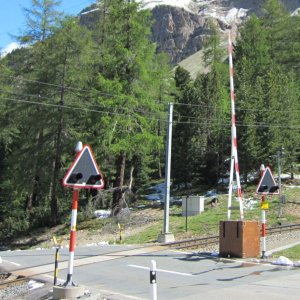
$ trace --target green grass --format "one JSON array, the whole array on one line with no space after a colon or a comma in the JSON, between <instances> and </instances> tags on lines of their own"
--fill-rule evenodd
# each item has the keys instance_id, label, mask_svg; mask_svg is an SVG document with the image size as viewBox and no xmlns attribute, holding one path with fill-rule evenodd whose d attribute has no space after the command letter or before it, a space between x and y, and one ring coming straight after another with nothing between
<instances>
[{"instance_id":1,"label":"green grass","mask_svg":"<svg viewBox=\"0 0 300 300\"><path fill-rule=\"evenodd\" d=\"M299 261L300 259L300 245L297 245L295 246L285 250L279 251L273 254L274 259L275 258L279 258L277 257L283 256L288 258L293 261Z\"/></svg>"},{"instance_id":2,"label":"green grass","mask_svg":"<svg viewBox=\"0 0 300 300\"><path fill-rule=\"evenodd\" d=\"M88 235L92 235L106 233L115 234L115 239L109 243L118 242L119 233L118 222L124 226L122 244L142 244L155 242L160 234L163 230L163 207L148 201L142 200L132 204L132 213L123 220L119 220L115 218L78 220L77 227L77 231L86 230ZM195 237L201 237L215 235L219 235L219 222L227 220L227 209L228 195L218 195L219 202L217 206L213 207L205 201L205 211L199 215L187 217L182 216L182 206L173 205L170 207L169 220L169 229L174 235L176 240L187 239ZM290 189L284 187L283 192L288 203L284 205L284 220L278 218L278 209L279 205L278 196L269 196L265 197L265 201L269 203L269 209L266 214L267 220L267 227L275 226L286 223L293 223L299 222L299 218L288 213L300 206L300 188ZM250 209L244 210L244 221L251 220L261 222L261 210L260 206L261 196L255 194L256 185L250 185L243 187L244 195L244 199L252 199L257 200L256 204ZM182 196L192 194L202 195L209 187L194 187L193 190L180 190L175 193L171 191L171 196ZM238 209L231 211L231 220L238 220L240 219L238 202L235 201L235 193L231 204ZM71 228L68 221L65 226L61 226L59 230L54 233L57 237L68 234ZM143 217L148 224L144 229L137 231L134 235L129 229L139 228L141 220L143 225ZM142 204L146 205L147 208L152 207L153 216L141 215L149 212L137 207ZM286 205L293 209L291 210L285 210ZM139 192L143 194L148 191L144 189ZM149 223L153 218L158 220ZM298 183L291 182L294 186Z\"/></svg>"},{"instance_id":3,"label":"green grass","mask_svg":"<svg viewBox=\"0 0 300 300\"><path fill-rule=\"evenodd\" d=\"M182 216L182 208L178 206L171 206L169 220L169 228L177 240L181 239L204 236L218 234L220 221L227 220L227 207L228 195L218 195L219 204L215 207L212 207L208 204L205 205L205 211L197 216L192 216L188 217ZM269 203L269 209L266 215L268 227L276 226L283 223L289 223L296 222L300 219L287 213L284 213L284 220L278 218L278 213L279 203L277 194L270 196L266 196L265 201ZM163 229L163 220L160 220L144 231L126 238L123 242L127 244L146 243L156 241L158 236ZM253 208L244 210L244 219L245 221L249 220L261 222L261 196L255 194L256 186L252 185L247 187L244 196L245 199L251 198L257 201ZM294 205L300 205L299 197L300 189L285 189L284 191L287 201L298 203ZM233 205L238 209L231 211L231 220L240 220L239 204L233 199Z\"/></svg>"}]
</instances>

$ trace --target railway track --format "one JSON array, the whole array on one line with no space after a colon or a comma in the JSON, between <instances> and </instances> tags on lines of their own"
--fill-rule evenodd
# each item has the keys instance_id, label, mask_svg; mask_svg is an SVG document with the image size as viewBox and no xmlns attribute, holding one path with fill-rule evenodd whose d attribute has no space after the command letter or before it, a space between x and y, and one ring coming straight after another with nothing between
<instances>
[{"instance_id":1,"label":"railway track","mask_svg":"<svg viewBox=\"0 0 300 300\"><path fill-rule=\"evenodd\" d=\"M173 242L162 244L158 246L149 246L138 248L141 250L134 249L118 252L114 252L116 258L123 256L136 255L136 251L141 251L147 253L149 248L150 253L154 250L153 247L155 247L155 251L159 251L160 246L167 247L173 249L199 249L219 244L219 235L213 235L213 236L188 239ZM0 290L8 287L14 285L20 285L24 283L31 278L27 276L14 275L10 273L0 273ZM285 225L267 228L267 235L283 234L286 232L296 231L300 231L300 224L293 224L289 225ZM76 264L81 261L83 261L81 265L96 262L96 258L84 258L86 259L80 259L76 261ZM49 270L39 271L35 275L43 274L49 272ZM99 262L103 260L103 256L107 256L109 254L99 255ZM53 265L52 264L46 265L43 267L49 267L52 272ZM38 266L37 269L43 266ZM91 259L94 261L89 261ZM33 270L34 268L30 269Z\"/></svg>"},{"instance_id":2,"label":"railway track","mask_svg":"<svg viewBox=\"0 0 300 300\"><path fill-rule=\"evenodd\" d=\"M175 249L191 249L202 248L207 246L211 246L215 245L219 243L219 238L218 234L213 236L205 237L189 239L182 240L173 242L167 243L165 245ZM289 225L283 225L274 227L270 227L266 229L268 235L282 234L287 232L296 231L300 230L300 224L291 224Z\"/></svg>"},{"instance_id":3,"label":"railway track","mask_svg":"<svg viewBox=\"0 0 300 300\"><path fill-rule=\"evenodd\" d=\"M7 272L2 272L4 273L0 273L0 290L3 289L7 288L14 285L20 285L30 280L27 277L18 275L14 275L13 273Z\"/></svg>"}]
</instances>

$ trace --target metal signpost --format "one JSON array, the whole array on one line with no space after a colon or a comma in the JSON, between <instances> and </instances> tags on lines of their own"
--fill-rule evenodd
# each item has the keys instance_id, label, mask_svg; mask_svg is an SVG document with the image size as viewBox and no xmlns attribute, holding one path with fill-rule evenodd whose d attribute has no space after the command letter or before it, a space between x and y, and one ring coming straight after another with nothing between
<instances>
[{"instance_id":1,"label":"metal signpost","mask_svg":"<svg viewBox=\"0 0 300 300\"><path fill-rule=\"evenodd\" d=\"M79 142L76 147L77 154L75 160L63 179L63 186L73 188L73 196L71 220L69 252L68 270L67 279L63 286L63 288L55 286L52 293L59 299L71 297L77 297L82 296L83 290L78 288L73 282L72 277L73 279L74 256L76 239L76 230L77 214L79 193L79 189L83 188L104 189L104 184L103 175L102 175L96 162L90 146L86 145L82 148L81 142Z\"/></svg>"},{"instance_id":2,"label":"metal signpost","mask_svg":"<svg viewBox=\"0 0 300 300\"><path fill-rule=\"evenodd\" d=\"M165 192L164 199L165 197L164 210L164 224L163 231L158 237L158 242L171 242L175 240L174 236L173 234L169 232L169 216L170 194L170 189L171 183L170 179L171 171L171 155L172 137L172 133L173 111L173 103L169 103L168 108L168 125L167 129L166 146L166 155L165 178Z\"/></svg>"},{"instance_id":3,"label":"metal signpost","mask_svg":"<svg viewBox=\"0 0 300 300\"><path fill-rule=\"evenodd\" d=\"M261 176L260 181L257 187L256 193L262 195L261 201L262 219L261 238L262 236L262 258L266 258L266 211L267 211L269 207L267 202L265 202L264 196L267 195L279 194L279 188L275 181L275 180L269 167L264 168L262 164L260 171L261 171Z\"/></svg>"}]
</instances>

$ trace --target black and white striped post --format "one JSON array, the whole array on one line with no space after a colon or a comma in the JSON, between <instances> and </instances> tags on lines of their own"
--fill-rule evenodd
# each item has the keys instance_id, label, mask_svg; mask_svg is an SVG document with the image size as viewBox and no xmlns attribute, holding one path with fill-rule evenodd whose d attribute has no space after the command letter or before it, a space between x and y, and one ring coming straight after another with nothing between
<instances>
[{"instance_id":1,"label":"black and white striped post","mask_svg":"<svg viewBox=\"0 0 300 300\"><path fill-rule=\"evenodd\" d=\"M54 276L54 286L58 285L57 284L58 272L58 265L59 255L59 251L61 247L60 243L58 243L56 238L57 237L53 236L53 240L55 247L55 259Z\"/></svg>"},{"instance_id":2,"label":"black and white striped post","mask_svg":"<svg viewBox=\"0 0 300 300\"><path fill-rule=\"evenodd\" d=\"M157 300L157 291L156 274L156 262L155 260L151 260L150 277L151 290L152 296L151 300Z\"/></svg>"}]
</instances>

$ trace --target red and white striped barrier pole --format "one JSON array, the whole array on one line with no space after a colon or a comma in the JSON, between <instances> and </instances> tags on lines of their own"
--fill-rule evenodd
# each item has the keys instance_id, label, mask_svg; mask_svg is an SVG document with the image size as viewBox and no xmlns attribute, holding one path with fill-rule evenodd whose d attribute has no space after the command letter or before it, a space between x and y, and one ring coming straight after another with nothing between
<instances>
[{"instance_id":1,"label":"red and white striped barrier pole","mask_svg":"<svg viewBox=\"0 0 300 300\"><path fill-rule=\"evenodd\" d=\"M76 229L77 215L78 203L79 193L79 189L75 188L73 190L73 200L72 207L71 224L70 235L69 254L68 269L67 280L64 284L64 286L70 285L68 284L74 285L73 281L72 280L73 275L74 255L76 239Z\"/></svg>"},{"instance_id":2,"label":"red and white striped barrier pole","mask_svg":"<svg viewBox=\"0 0 300 300\"><path fill-rule=\"evenodd\" d=\"M234 72L233 67L233 62L232 55L233 49L230 35L229 31L228 38L228 45L229 57L230 79L230 83L231 105L232 127L231 135L232 133L232 161L234 158L234 163L236 174L237 187L238 199L240 207L240 219L243 220L244 218L243 208L242 193L240 181L239 166L238 161L237 142L236 125L235 102L235 98L234 85L233 76ZM231 185L228 187L232 189L233 183L233 182L228 183ZM229 190L229 194L231 198L231 193ZM231 199L227 203L231 203ZM233 178L230 178L231 181L233 181ZM233 163L231 165L233 169ZM231 170L231 173L233 173L233 170ZM230 210L229 206L227 210ZM228 212L228 216L230 217L230 215Z\"/></svg>"},{"instance_id":3,"label":"red and white striped barrier pole","mask_svg":"<svg viewBox=\"0 0 300 300\"><path fill-rule=\"evenodd\" d=\"M261 199L262 209L262 226L261 230L262 244L262 258L266 258L266 226L266 211L263 206L264 202L264 196L263 194Z\"/></svg>"}]
</instances>

